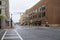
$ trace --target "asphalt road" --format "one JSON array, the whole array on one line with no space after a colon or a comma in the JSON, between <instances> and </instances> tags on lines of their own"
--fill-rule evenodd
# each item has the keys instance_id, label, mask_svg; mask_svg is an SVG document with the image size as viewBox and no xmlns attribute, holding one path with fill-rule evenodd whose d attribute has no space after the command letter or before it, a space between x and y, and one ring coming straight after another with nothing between
<instances>
[{"instance_id":1,"label":"asphalt road","mask_svg":"<svg viewBox=\"0 0 60 40\"><path fill-rule=\"evenodd\" d=\"M19 36L17 34L14 29L10 29L8 30L7 28L6 33L3 39L4 40L20 40Z\"/></svg>"},{"instance_id":2,"label":"asphalt road","mask_svg":"<svg viewBox=\"0 0 60 40\"><path fill-rule=\"evenodd\" d=\"M19 34L23 39L24 40L60 40L60 28L51 28L43 27L45 28L41 27L37 27L31 28L26 28L23 26L21 26L16 25L16 27L18 27L17 31ZM20 27L20 30L19 28Z\"/></svg>"},{"instance_id":3,"label":"asphalt road","mask_svg":"<svg viewBox=\"0 0 60 40\"><path fill-rule=\"evenodd\" d=\"M2 38L6 30L0 30L0 40Z\"/></svg>"},{"instance_id":4,"label":"asphalt road","mask_svg":"<svg viewBox=\"0 0 60 40\"><path fill-rule=\"evenodd\" d=\"M1 40L60 40L60 28L53 28L43 27L45 28L41 27L38 27L36 26L32 28L28 28L24 26L15 25L13 29L2 30L4 31L0 33L1 34L2 34L1 38L0 36Z\"/></svg>"}]
</instances>

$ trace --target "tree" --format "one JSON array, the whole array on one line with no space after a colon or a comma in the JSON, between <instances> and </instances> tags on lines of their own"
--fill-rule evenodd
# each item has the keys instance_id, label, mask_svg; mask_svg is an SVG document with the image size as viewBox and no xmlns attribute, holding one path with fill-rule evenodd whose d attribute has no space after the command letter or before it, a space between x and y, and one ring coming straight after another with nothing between
<instances>
[{"instance_id":1,"label":"tree","mask_svg":"<svg viewBox=\"0 0 60 40\"><path fill-rule=\"evenodd\" d=\"M0 13L0 18L4 18L5 17L1 14Z\"/></svg>"}]
</instances>

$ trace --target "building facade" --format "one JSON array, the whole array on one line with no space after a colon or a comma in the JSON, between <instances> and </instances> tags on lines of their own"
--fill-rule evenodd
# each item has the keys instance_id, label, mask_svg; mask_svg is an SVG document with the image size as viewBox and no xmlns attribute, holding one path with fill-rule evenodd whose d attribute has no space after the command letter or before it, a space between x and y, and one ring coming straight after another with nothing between
<instances>
[{"instance_id":1,"label":"building facade","mask_svg":"<svg viewBox=\"0 0 60 40\"><path fill-rule=\"evenodd\" d=\"M21 17L19 21L21 25L28 25L28 20L25 12L22 16L21 14Z\"/></svg>"},{"instance_id":2,"label":"building facade","mask_svg":"<svg viewBox=\"0 0 60 40\"><path fill-rule=\"evenodd\" d=\"M19 21L20 23L20 25L24 25L24 19L23 15L22 15Z\"/></svg>"},{"instance_id":3,"label":"building facade","mask_svg":"<svg viewBox=\"0 0 60 40\"><path fill-rule=\"evenodd\" d=\"M40 26L45 26L46 22L48 22L49 26L53 27L51 26L55 27L56 26L60 26L60 14L59 16L60 12L59 9L60 11L60 0L56 1L57 0L42 0L40 1L35 5L31 8L27 10L26 9L26 13L28 16L27 20L28 19L29 20L29 24L34 25L40 25L38 26L42 25Z\"/></svg>"},{"instance_id":4,"label":"building facade","mask_svg":"<svg viewBox=\"0 0 60 40\"><path fill-rule=\"evenodd\" d=\"M10 20L9 9L9 0L0 0L0 29L5 28L10 28Z\"/></svg>"}]
</instances>

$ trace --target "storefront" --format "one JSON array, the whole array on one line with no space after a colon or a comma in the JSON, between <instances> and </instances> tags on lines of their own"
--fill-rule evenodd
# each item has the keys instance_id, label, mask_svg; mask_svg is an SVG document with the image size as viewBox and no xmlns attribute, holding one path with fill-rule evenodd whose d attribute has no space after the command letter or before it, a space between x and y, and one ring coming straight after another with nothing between
<instances>
[{"instance_id":1,"label":"storefront","mask_svg":"<svg viewBox=\"0 0 60 40\"><path fill-rule=\"evenodd\" d=\"M1 28L1 18L0 20L0 30Z\"/></svg>"}]
</instances>

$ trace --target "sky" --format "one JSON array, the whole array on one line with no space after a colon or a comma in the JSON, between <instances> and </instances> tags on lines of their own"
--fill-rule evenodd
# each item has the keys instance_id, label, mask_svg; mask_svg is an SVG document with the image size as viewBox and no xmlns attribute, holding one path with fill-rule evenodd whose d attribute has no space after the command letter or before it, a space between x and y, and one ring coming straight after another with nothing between
<instances>
[{"instance_id":1,"label":"sky","mask_svg":"<svg viewBox=\"0 0 60 40\"><path fill-rule=\"evenodd\" d=\"M11 15L12 13L12 18L14 22L18 22L20 18L20 14L18 13L23 12L24 12L28 9L35 5L36 3L40 1L41 0L9 0L9 11Z\"/></svg>"}]
</instances>

